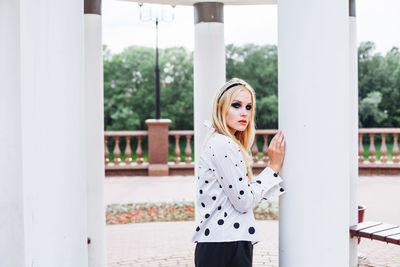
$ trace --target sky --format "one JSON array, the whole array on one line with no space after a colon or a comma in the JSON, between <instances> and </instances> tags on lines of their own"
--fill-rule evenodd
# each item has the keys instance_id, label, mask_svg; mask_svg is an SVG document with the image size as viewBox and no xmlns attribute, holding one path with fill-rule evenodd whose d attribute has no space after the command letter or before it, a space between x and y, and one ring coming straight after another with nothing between
<instances>
[{"instance_id":1,"label":"sky","mask_svg":"<svg viewBox=\"0 0 400 267\"><path fill-rule=\"evenodd\" d=\"M140 9L136 2L113 0L103 0L102 6L103 43L114 53L118 53L128 46L135 45L155 47L155 21L140 21ZM267 44L277 44L277 5L259 5L255 6L224 6L224 25L225 43L239 45L250 43L262 45ZM357 37L358 43L365 41L373 41L376 46L376 51L385 54L394 46L400 47L400 0L356 0L357 6ZM194 23L192 6L177 6L173 9L168 6L164 6L164 10L168 15L174 14L174 19L170 21L160 21L159 26L159 47L163 48L175 46L182 46L193 52L194 47ZM142 8L144 17L150 8L150 4L144 4ZM153 10L159 10L160 6L153 6Z\"/></svg>"}]
</instances>

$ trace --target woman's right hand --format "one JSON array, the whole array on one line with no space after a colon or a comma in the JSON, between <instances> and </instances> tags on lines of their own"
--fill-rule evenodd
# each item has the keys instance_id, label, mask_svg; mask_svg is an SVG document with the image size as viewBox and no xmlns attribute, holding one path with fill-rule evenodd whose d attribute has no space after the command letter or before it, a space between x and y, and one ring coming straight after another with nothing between
<instances>
[{"instance_id":1,"label":"woman's right hand","mask_svg":"<svg viewBox=\"0 0 400 267\"><path fill-rule=\"evenodd\" d=\"M273 137L268 148L268 153L270 161L268 167L269 167L275 171L275 173L279 173L283 163L285 151L285 142L284 137L282 133L283 132L279 130L277 134Z\"/></svg>"}]
</instances>

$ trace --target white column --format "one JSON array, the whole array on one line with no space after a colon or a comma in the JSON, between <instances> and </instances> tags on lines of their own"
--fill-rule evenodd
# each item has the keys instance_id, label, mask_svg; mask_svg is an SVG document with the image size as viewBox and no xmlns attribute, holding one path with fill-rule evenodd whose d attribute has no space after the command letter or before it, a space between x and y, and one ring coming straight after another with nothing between
<instances>
[{"instance_id":1,"label":"white column","mask_svg":"<svg viewBox=\"0 0 400 267\"><path fill-rule=\"evenodd\" d=\"M86 138L87 186L87 231L91 242L88 246L88 252L89 266L98 267L106 266L105 226L104 182L105 177L104 170L104 126L103 103L103 70L102 47L102 33L100 7L100 1L85 1L85 3L89 2L93 5L85 5L85 90Z\"/></svg>"},{"instance_id":2,"label":"white column","mask_svg":"<svg viewBox=\"0 0 400 267\"><path fill-rule=\"evenodd\" d=\"M350 194L349 227L358 224L358 197L357 190L358 168L358 93L358 63L357 42L356 19L356 5L355 0L349 0L349 82L349 97L350 119L349 123L350 133L350 157L349 161L350 181ZM351 238L349 246L349 267L356 267L358 264L357 248L358 242L357 238Z\"/></svg>"},{"instance_id":3,"label":"white column","mask_svg":"<svg viewBox=\"0 0 400 267\"><path fill-rule=\"evenodd\" d=\"M25 266L87 266L88 256L87 252L86 191L86 156L84 98L84 34L83 5L81 1L59 1L45 0L39 1L21 0L20 20L21 53L22 133L23 187L25 242Z\"/></svg>"},{"instance_id":4,"label":"white column","mask_svg":"<svg viewBox=\"0 0 400 267\"><path fill-rule=\"evenodd\" d=\"M203 121L211 119L212 100L216 90L224 83L226 78L225 69L226 69L225 62L224 25L223 22L223 3L209 3L203 2L194 5L195 30L194 57L194 129L195 151L195 157L196 167L199 157L200 149L205 139L207 130L203 125ZM197 170L195 167L195 176L197 177Z\"/></svg>"},{"instance_id":5,"label":"white column","mask_svg":"<svg viewBox=\"0 0 400 267\"><path fill-rule=\"evenodd\" d=\"M21 137L21 91L20 87L19 18L19 1L14 1L0 0L0 79L1 83L0 94L0 123L1 127L0 134L0 166L0 209L2 213L0 221L0 265L6 267L20 267L24 266L24 229L22 172Z\"/></svg>"},{"instance_id":6,"label":"white column","mask_svg":"<svg viewBox=\"0 0 400 267\"><path fill-rule=\"evenodd\" d=\"M332 267L349 266L349 210L350 186L349 179L350 131L349 56L348 0L332 1L308 0L301 1L291 0L280 0L278 4L278 37L279 127L283 132L287 141L286 154L282 175L285 179L286 193L280 200L280 245L279 254L281 267L313 267L317 266Z\"/></svg>"}]
</instances>

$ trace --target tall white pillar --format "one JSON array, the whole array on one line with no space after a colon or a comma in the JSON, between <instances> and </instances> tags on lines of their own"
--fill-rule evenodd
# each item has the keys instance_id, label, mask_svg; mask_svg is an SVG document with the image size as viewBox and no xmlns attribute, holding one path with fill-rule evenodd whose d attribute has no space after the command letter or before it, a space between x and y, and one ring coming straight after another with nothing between
<instances>
[{"instance_id":1,"label":"tall white pillar","mask_svg":"<svg viewBox=\"0 0 400 267\"><path fill-rule=\"evenodd\" d=\"M105 224L104 183L105 176L104 171L104 126L103 103L103 75L101 9L101 0L85 0L85 12L84 19L85 33L84 37L85 45L85 110L86 120L85 124L86 130L87 194L87 232L91 242L88 246L88 262L89 266L98 267L106 266Z\"/></svg>"},{"instance_id":2,"label":"tall white pillar","mask_svg":"<svg viewBox=\"0 0 400 267\"><path fill-rule=\"evenodd\" d=\"M196 167L199 157L200 149L205 139L208 130L203 126L203 122L211 119L212 100L216 90L225 83L226 77L224 32L223 13L223 3L211 2L203 2L194 4L195 41L194 46L194 130L195 152L195 157ZM195 167L195 177L197 172Z\"/></svg>"},{"instance_id":3,"label":"tall white pillar","mask_svg":"<svg viewBox=\"0 0 400 267\"><path fill-rule=\"evenodd\" d=\"M6 267L20 267L24 266L24 234L23 193L22 165L21 142L21 99L20 76L20 69L19 8L19 1L14 1L0 0L0 79L1 83L0 90L0 123L1 127L0 134L0 169L0 209L2 213L0 221L0 265Z\"/></svg>"},{"instance_id":4,"label":"tall white pillar","mask_svg":"<svg viewBox=\"0 0 400 267\"><path fill-rule=\"evenodd\" d=\"M349 97L350 101L349 105L350 111L350 126L349 124L350 132L350 157L349 161L350 181L350 194L349 227L358 224L358 197L357 190L358 168L358 93L358 59L356 21L356 5L355 0L349 0ZM356 267L358 264L357 248L358 242L357 238L351 238L349 246L349 267Z\"/></svg>"},{"instance_id":5,"label":"tall white pillar","mask_svg":"<svg viewBox=\"0 0 400 267\"><path fill-rule=\"evenodd\" d=\"M25 248L25 266L87 266L88 256L87 252L86 191L86 154L84 100L84 34L83 5L81 1L60 1L44 0L40 1L20 0L20 42L21 98L22 160Z\"/></svg>"},{"instance_id":6,"label":"tall white pillar","mask_svg":"<svg viewBox=\"0 0 400 267\"><path fill-rule=\"evenodd\" d=\"M293 0L280 0L278 4L278 41L279 127L284 133L287 145L285 161L281 176L285 178L286 193L280 200L280 245L279 254L281 267L333 267L349 265L349 217L350 185L349 181L350 129L349 58L349 47L348 0L332 1L310 0L299 1Z\"/></svg>"},{"instance_id":7,"label":"tall white pillar","mask_svg":"<svg viewBox=\"0 0 400 267\"><path fill-rule=\"evenodd\" d=\"M206 129L203 125L203 120L211 120L212 99L217 89L225 83L226 77L224 32L223 11L223 4L214 2L204 2L194 4L195 32L194 59L194 119L195 141L195 151L198 152L206 134Z\"/></svg>"}]
</instances>

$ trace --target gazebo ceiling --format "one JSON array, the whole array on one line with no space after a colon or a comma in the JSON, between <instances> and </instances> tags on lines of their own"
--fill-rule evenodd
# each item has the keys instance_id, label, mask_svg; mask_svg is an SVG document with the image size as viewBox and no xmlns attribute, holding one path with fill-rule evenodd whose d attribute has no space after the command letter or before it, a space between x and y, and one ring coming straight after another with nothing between
<instances>
[{"instance_id":1,"label":"gazebo ceiling","mask_svg":"<svg viewBox=\"0 0 400 267\"><path fill-rule=\"evenodd\" d=\"M144 0L140 1L134 0L120 0L123 1L127 1L141 3L163 4L168 5L183 5L188 6L193 5L197 3L210 2L217 2L222 3L225 5L266 5L277 4L277 0L223 0L219 1L213 0L214 1L200 0L195 1L191 0Z\"/></svg>"}]
</instances>

